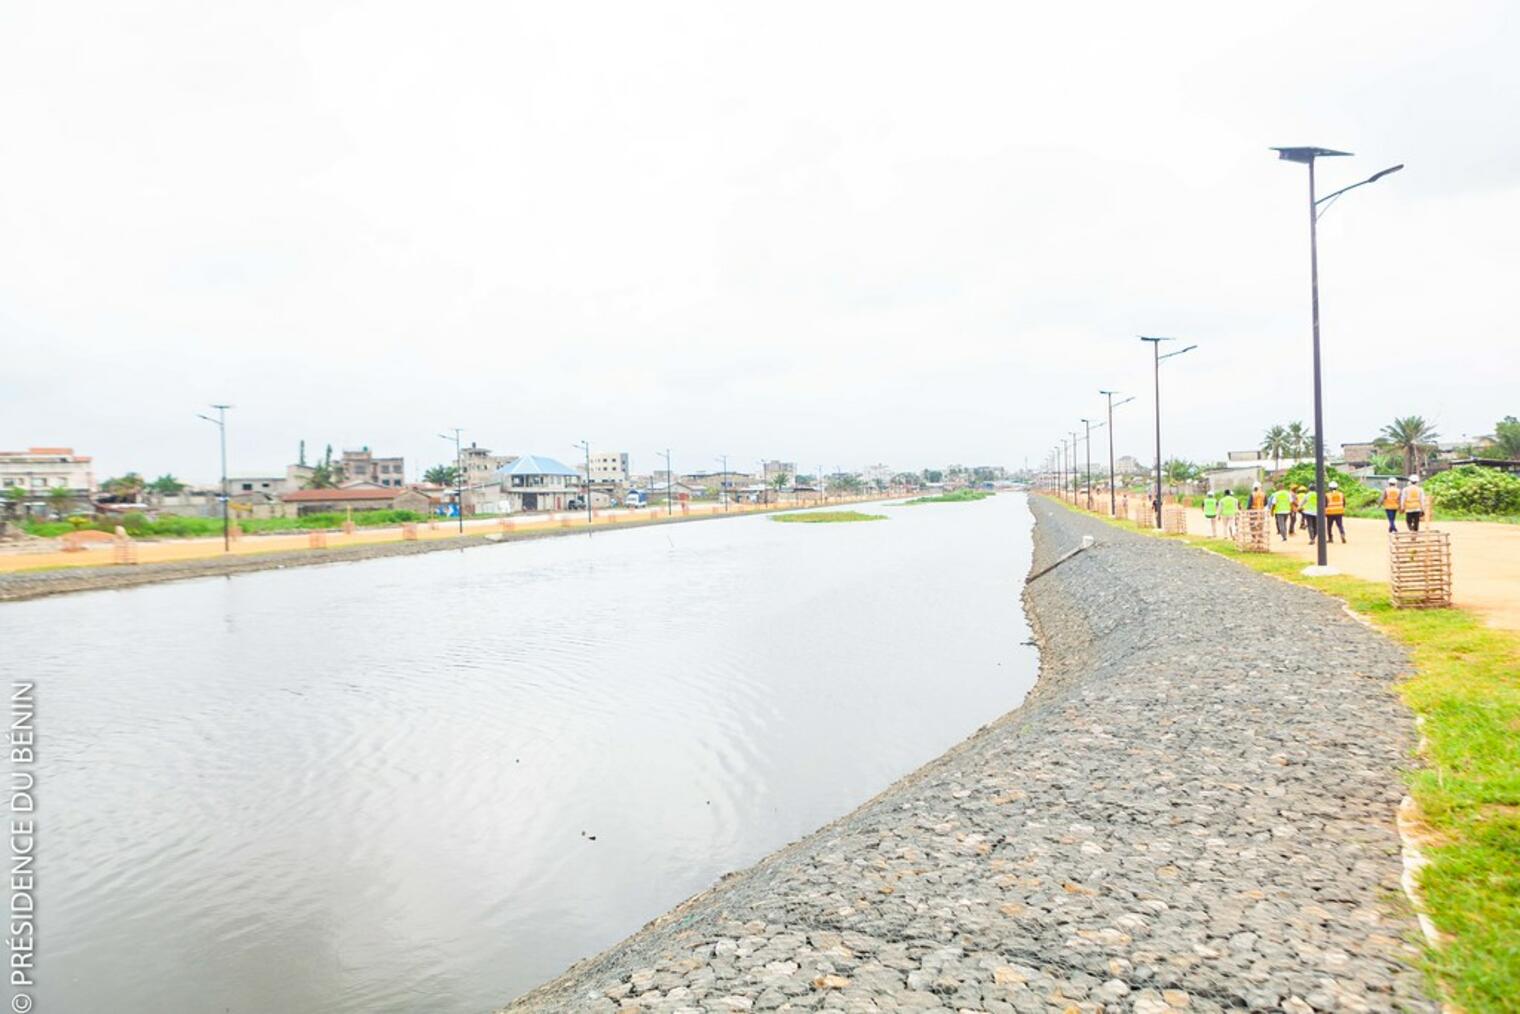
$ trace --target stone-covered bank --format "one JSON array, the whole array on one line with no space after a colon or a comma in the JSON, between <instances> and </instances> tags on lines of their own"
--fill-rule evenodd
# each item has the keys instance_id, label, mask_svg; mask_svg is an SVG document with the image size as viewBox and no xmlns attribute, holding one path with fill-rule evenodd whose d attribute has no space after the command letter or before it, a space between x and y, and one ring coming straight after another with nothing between
<instances>
[{"instance_id":1,"label":"stone-covered bank","mask_svg":"<svg viewBox=\"0 0 1520 1014\"><path fill-rule=\"evenodd\" d=\"M513 1003L507 1011L682 1012L742 1010L987 1011L1435 1010L1411 965L1415 927L1399 892L1400 858L1394 815L1413 742L1412 720L1390 689L1406 666L1400 651L1326 598L1174 543L1125 532L1034 498L1036 573L1090 533L1098 543L1026 586L1026 606L1042 647L1041 680L1025 704L850 814L688 901L629 938Z\"/></svg>"}]
</instances>

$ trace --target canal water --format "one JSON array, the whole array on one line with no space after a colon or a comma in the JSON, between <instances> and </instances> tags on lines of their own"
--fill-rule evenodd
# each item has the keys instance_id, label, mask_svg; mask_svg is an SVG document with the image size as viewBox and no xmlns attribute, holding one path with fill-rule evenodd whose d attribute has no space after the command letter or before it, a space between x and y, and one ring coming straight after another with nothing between
<instances>
[{"instance_id":1,"label":"canal water","mask_svg":"<svg viewBox=\"0 0 1520 1014\"><path fill-rule=\"evenodd\" d=\"M847 525L785 525L754 516L95 593L0 606L9 675L37 679L39 1011L185 1012L487 1012L627 934L679 901L842 814L1019 703L1036 674L1019 596L1030 556L1030 516L1020 495L1005 494L982 502L875 508L891 520Z\"/></svg>"}]
</instances>

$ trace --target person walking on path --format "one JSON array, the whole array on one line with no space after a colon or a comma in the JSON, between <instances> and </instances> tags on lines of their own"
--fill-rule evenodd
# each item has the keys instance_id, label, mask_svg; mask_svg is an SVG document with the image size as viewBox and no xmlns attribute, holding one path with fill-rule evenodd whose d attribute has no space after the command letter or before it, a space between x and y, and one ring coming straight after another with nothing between
<instances>
[{"instance_id":1,"label":"person walking on path","mask_svg":"<svg viewBox=\"0 0 1520 1014\"><path fill-rule=\"evenodd\" d=\"M1205 493L1202 505L1204 516L1209 521L1211 537L1217 537L1217 520L1219 504L1213 489Z\"/></svg>"},{"instance_id":2,"label":"person walking on path","mask_svg":"<svg viewBox=\"0 0 1520 1014\"><path fill-rule=\"evenodd\" d=\"M1224 519L1226 538L1233 539L1237 537L1237 516L1239 509L1239 501L1232 493L1231 489L1226 489L1218 504L1218 515Z\"/></svg>"},{"instance_id":3,"label":"person walking on path","mask_svg":"<svg viewBox=\"0 0 1520 1014\"><path fill-rule=\"evenodd\" d=\"M1396 521L1401 505L1401 497L1396 478L1389 478L1381 503L1388 521L1388 531L1392 533L1397 531Z\"/></svg>"},{"instance_id":4,"label":"person walking on path","mask_svg":"<svg viewBox=\"0 0 1520 1014\"><path fill-rule=\"evenodd\" d=\"M1425 510L1423 493L1419 485L1419 475L1411 475L1401 497L1401 507L1405 514L1406 523L1409 531L1417 533Z\"/></svg>"},{"instance_id":5,"label":"person walking on path","mask_svg":"<svg viewBox=\"0 0 1520 1014\"><path fill-rule=\"evenodd\" d=\"M1277 488L1271 495L1270 502L1276 525L1281 541L1287 542L1289 532L1289 523L1292 517L1292 495L1287 488Z\"/></svg>"},{"instance_id":6,"label":"person walking on path","mask_svg":"<svg viewBox=\"0 0 1520 1014\"><path fill-rule=\"evenodd\" d=\"M1308 543L1313 544L1319 535L1318 528L1318 497L1317 490L1305 490L1300 497L1300 510L1304 528L1308 535Z\"/></svg>"},{"instance_id":7,"label":"person walking on path","mask_svg":"<svg viewBox=\"0 0 1520 1014\"><path fill-rule=\"evenodd\" d=\"M1258 482L1253 484L1249 502L1249 508L1254 510L1259 509L1264 509L1266 506L1266 495L1262 488L1261 484Z\"/></svg>"},{"instance_id":8,"label":"person walking on path","mask_svg":"<svg viewBox=\"0 0 1520 1014\"><path fill-rule=\"evenodd\" d=\"M1291 487L1290 510L1288 525L1288 533L1291 537L1296 531L1301 514L1301 504L1304 487L1300 485Z\"/></svg>"},{"instance_id":9,"label":"person walking on path","mask_svg":"<svg viewBox=\"0 0 1520 1014\"><path fill-rule=\"evenodd\" d=\"M1346 542L1344 521L1345 505L1345 494L1339 489L1338 482L1331 481L1326 494L1326 529L1324 536L1328 542L1333 542L1333 532L1339 528L1342 545Z\"/></svg>"}]
</instances>

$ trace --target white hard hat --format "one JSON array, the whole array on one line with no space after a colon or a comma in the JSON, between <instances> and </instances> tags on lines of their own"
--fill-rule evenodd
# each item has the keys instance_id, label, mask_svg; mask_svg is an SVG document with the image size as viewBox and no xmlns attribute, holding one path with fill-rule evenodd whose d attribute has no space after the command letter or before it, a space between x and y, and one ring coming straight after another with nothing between
<instances>
[{"instance_id":1,"label":"white hard hat","mask_svg":"<svg viewBox=\"0 0 1520 1014\"><path fill-rule=\"evenodd\" d=\"M1390 486L1394 486L1397 485L1397 479L1393 477L1389 477L1387 484Z\"/></svg>"},{"instance_id":2,"label":"white hard hat","mask_svg":"<svg viewBox=\"0 0 1520 1014\"><path fill-rule=\"evenodd\" d=\"M1334 481L1329 483L1329 489L1338 489L1338 482Z\"/></svg>"},{"instance_id":3,"label":"white hard hat","mask_svg":"<svg viewBox=\"0 0 1520 1014\"><path fill-rule=\"evenodd\" d=\"M1409 482L1414 483L1419 483L1419 477L1416 473L1409 476Z\"/></svg>"}]
</instances>

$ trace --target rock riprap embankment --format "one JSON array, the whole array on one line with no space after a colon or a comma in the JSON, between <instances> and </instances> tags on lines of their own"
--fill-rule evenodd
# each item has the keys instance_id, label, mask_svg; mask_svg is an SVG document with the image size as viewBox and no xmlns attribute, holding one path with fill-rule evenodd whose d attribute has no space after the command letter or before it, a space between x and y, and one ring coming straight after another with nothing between
<instances>
[{"instance_id":1,"label":"rock riprap embankment","mask_svg":"<svg viewBox=\"0 0 1520 1014\"><path fill-rule=\"evenodd\" d=\"M1028 585L1025 601L1042 646L1042 680L1024 705L834 824L740 872L511 1005L508 1011L675 1012L746 1010L1014 1011L1435 1010L1410 965L1415 925L1399 893L1400 857L1394 815L1413 741L1412 721L1391 690L1407 663L1390 642L1346 616L1336 602L1184 546L1119 530L1036 498L1036 571L1091 534L1098 543Z\"/></svg>"}]
</instances>

